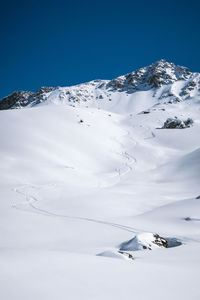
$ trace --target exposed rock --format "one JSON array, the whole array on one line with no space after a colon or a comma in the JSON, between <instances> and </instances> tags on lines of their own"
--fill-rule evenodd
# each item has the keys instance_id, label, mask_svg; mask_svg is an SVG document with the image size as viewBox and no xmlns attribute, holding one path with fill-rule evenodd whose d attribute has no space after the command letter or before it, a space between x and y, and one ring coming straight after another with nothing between
<instances>
[{"instance_id":1,"label":"exposed rock","mask_svg":"<svg viewBox=\"0 0 200 300\"><path fill-rule=\"evenodd\" d=\"M133 255L127 252L121 251L119 249L118 253L119 253L130 259L134 260L134 259Z\"/></svg>"},{"instance_id":2,"label":"exposed rock","mask_svg":"<svg viewBox=\"0 0 200 300\"><path fill-rule=\"evenodd\" d=\"M32 92L18 91L19 92L15 92L8 96L4 98L0 101L0 110L6 110L12 108L20 108L26 106L29 102L29 97L34 94Z\"/></svg>"},{"instance_id":3,"label":"exposed rock","mask_svg":"<svg viewBox=\"0 0 200 300\"><path fill-rule=\"evenodd\" d=\"M154 243L160 247L163 247L168 248L168 244L167 240L157 234L154 234L154 238L155 238L153 242Z\"/></svg>"},{"instance_id":4,"label":"exposed rock","mask_svg":"<svg viewBox=\"0 0 200 300\"><path fill-rule=\"evenodd\" d=\"M149 114L151 112L148 110L146 110L139 113L140 114Z\"/></svg>"},{"instance_id":5,"label":"exposed rock","mask_svg":"<svg viewBox=\"0 0 200 300\"><path fill-rule=\"evenodd\" d=\"M107 88L118 89L122 89L126 88L128 90L147 90L153 88L157 88L163 85L170 84L178 80L185 80L189 78L191 74L188 68L176 65L168 62L162 59L162 60L158 61L149 66L140 69L128 74L116 78L112 80L107 84Z\"/></svg>"},{"instance_id":6,"label":"exposed rock","mask_svg":"<svg viewBox=\"0 0 200 300\"><path fill-rule=\"evenodd\" d=\"M0 101L0 110L12 109L16 109L24 107L30 104L38 104L44 101L46 96L46 93L48 93L52 91L57 88L49 87L42 87L35 92L36 93L32 92L22 91L15 92L8 96L4 98Z\"/></svg>"},{"instance_id":7,"label":"exposed rock","mask_svg":"<svg viewBox=\"0 0 200 300\"><path fill-rule=\"evenodd\" d=\"M185 98L189 97L192 91L195 91L193 90L198 89L199 84L200 86L199 76L196 76L196 77L192 79L183 87L181 93L180 91L180 96L184 97Z\"/></svg>"},{"instance_id":8,"label":"exposed rock","mask_svg":"<svg viewBox=\"0 0 200 300\"><path fill-rule=\"evenodd\" d=\"M185 120L181 120L176 117L172 118L168 118L164 123L164 124L163 128L168 129L182 129L187 128L192 126L193 122L194 121L190 118L189 118Z\"/></svg>"}]
</instances>

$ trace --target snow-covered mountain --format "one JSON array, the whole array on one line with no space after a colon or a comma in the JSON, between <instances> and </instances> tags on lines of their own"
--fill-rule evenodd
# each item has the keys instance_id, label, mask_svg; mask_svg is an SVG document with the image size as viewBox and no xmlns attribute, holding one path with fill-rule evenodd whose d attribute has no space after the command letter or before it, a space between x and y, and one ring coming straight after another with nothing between
<instances>
[{"instance_id":1,"label":"snow-covered mountain","mask_svg":"<svg viewBox=\"0 0 200 300\"><path fill-rule=\"evenodd\" d=\"M112 80L97 80L70 87L41 88L36 92L16 92L0 101L0 124L1 142L0 187L1 191L0 212L1 219L0 232L0 265L0 282L2 298L7 300L20 299L38 300L91 299L124 299L128 298L145 299L200 299L198 279L200 274L200 186L200 74L191 72L186 68L161 60L149 66Z\"/></svg>"},{"instance_id":2,"label":"snow-covered mountain","mask_svg":"<svg viewBox=\"0 0 200 300\"><path fill-rule=\"evenodd\" d=\"M121 76L109 81L107 80L95 80L84 84L80 84L76 86L68 87L43 87L34 93L25 91L14 92L14 93L0 101L0 110L19 108L27 106L34 106L38 104L46 102L63 103L80 104L87 103L95 105L96 100L107 100L112 101L112 98L116 96L116 93L127 94L133 94L139 91L153 91L153 96L159 95L158 99L170 102L177 102L190 99L200 95L200 73L191 73L187 67L177 66L164 60L161 60L151 65L140 69L131 73Z\"/></svg>"}]
</instances>

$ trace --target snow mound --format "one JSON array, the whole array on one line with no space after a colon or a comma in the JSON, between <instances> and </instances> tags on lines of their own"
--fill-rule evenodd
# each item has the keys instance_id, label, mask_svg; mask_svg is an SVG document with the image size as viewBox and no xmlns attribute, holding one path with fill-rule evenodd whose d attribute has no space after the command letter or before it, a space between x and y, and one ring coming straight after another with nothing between
<instances>
[{"instance_id":1,"label":"snow mound","mask_svg":"<svg viewBox=\"0 0 200 300\"><path fill-rule=\"evenodd\" d=\"M134 259L132 255L130 253L122 251L116 251L118 252L114 251L108 250L106 251L105 251L101 253L97 254L97 256L100 256L109 258L124 259L129 259L133 260Z\"/></svg>"},{"instance_id":2,"label":"snow mound","mask_svg":"<svg viewBox=\"0 0 200 300\"><path fill-rule=\"evenodd\" d=\"M179 180L182 184L184 181L184 184L188 185L195 184L195 183L199 184L200 164L200 148L190 152L175 160L171 161L171 162L160 167L160 172L157 176L161 179L163 180L164 177L171 182L172 181Z\"/></svg>"},{"instance_id":3,"label":"snow mound","mask_svg":"<svg viewBox=\"0 0 200 300\"><path fill-rule=\"evenodd\" d=\"M124 242L120 245L120 250L125 251L130 251L145 250L147 249L152 250L158 248L168 248L168 244L167 240L157 234L149 233L142 233L135 236L135 237L128 241Z\"/></svg>"}]
</instances>

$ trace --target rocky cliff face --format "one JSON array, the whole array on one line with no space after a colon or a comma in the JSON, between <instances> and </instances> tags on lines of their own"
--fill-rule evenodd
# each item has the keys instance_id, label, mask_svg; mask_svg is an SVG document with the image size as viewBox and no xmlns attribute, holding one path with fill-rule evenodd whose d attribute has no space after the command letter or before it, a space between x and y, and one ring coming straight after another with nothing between
<instances>
[{"instance_id":1,"label":"rocky cliff face","mask_svg":"<svg viewBox=\"0 0 200 300\"><path fill-rule=\"evenodd\" d=\"M178 102L195 97L200 97L200 74L190 72L188 68L176 65L161 59L160 61L156 62L149 66L140 69L125 75L121 76L109 81L105 80L96 80L86 83L70 87L61 88L47 87L43 87L34 93L32 92L21 91L15 92L7 97L6 97L0 101L0 110L22 108L26 106L33 106L45 101L50 98L55 97L55 91L58 101L75 103L83 101L85 102L89 101L102 99L105 97L111 101L112 97L112 94L117 92L130 94L135 92L152 90L157 97L161 100L170 103Z\"/></svg>"},{"instance_id":2,"label":"rocky cliff face","mask_svg":"<svg viewBox=\"0 0 200 300\"><path fill-rule=\"evenodd\" d=\"M4 110L14 108L20 108L26 106L29 102L29 97L33 94L32 92L18 91L13 93L7 97L3 98L0 102L0 110Z\"/></svg>"},{"instance_id":3,"label":"rocky cliff face","mask_svg":"<svg viewBox=\"0 0 200 300\"><path fill-rule=\"evenodd\" d=\"M34 93L35 92L23 91L19 91L15 92L8 96L4 98L0 101L0 110L13 109L17 109L22 108L28 105L32 105L41 103L41 102L45 101L46 97L46 94L56 89L57 88L49 87L41 87L41 88Z\"/></svg>"}]
</instances>

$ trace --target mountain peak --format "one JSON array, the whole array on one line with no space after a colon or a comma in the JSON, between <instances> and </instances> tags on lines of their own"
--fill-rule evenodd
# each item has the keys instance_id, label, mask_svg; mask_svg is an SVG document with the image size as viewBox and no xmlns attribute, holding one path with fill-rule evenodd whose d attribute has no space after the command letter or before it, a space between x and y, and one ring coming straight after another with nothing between
<instances>
[{"instance_id":1,"label":"mountain peak","mask_svg":"<svg viewBox=\"0 0 200 300\"><path fill-rule=\"evenodd\" d=\"M124 88L130 90L148 90L148 89L160 87L160 86L170 84L178 80L184 80L188 79L191 74L188 68L180 66L170 62L167 62L164 58L150 65L139 69L123 76L121 76L110 81L108 85L113 88L119 88L123 89Z\"/></svg>"},{"instance_id":2,"label":"mountain peak","mask_svg":"<svg viewBox=\"0 0 200 300\"><path fill-rule=\"evenodd\" d=\"M171 72L178 76L179 75L181 75L178 73L183 73L184 75L188 75L190 74L190 70L186 67L181 66L177 65L172 62L169 62L164 59L162 59L153 63L149 66L145 67L145 68L155 72L156 71L162 70L164 74L165 73L169 72L170 69L171 71ZM178 78L177 79L178 81Z\"/></svg>"},{"instance_id":3,"label":"mountain peak","mask_svg":"<svg viewBox=\"0 0 200 300\"><path fill-rule=\"evenodd\" d=\"M168 61L164 59L161 59L157 61L151 64L154 65L160 65L167 64L171 64L173 63L169 62Z\"/></svg>"},{"instance_id":4,"label":"mountain peak","mask_svg":"<svg viewBox=\"0 0 200 300\"><path fill-rule=\"evenodd\" d=\"M187 70L189 73L189 69L187 67L176 65L175 63L167 61L168 60L162 59L160 60L159 60L155 62L150 65L145 67L147 69L155 69L160 68L165 69L165 70L169 68L170 69L174 70L176 69Z\"/></svg>"}]
</instances>

